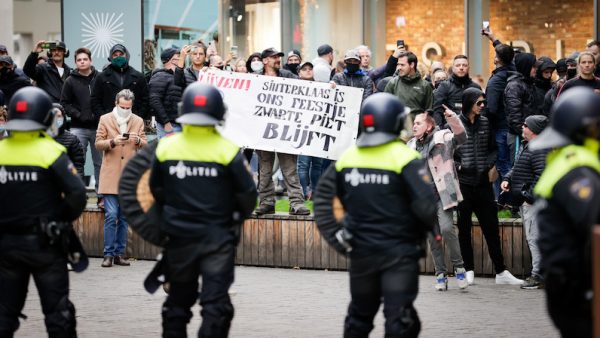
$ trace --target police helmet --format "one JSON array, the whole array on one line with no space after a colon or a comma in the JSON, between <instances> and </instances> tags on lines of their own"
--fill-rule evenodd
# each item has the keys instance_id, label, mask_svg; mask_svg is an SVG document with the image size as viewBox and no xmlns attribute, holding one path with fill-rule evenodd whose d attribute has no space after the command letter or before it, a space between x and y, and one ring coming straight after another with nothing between
<instances>
[{"instance_id":1,"label":"police helmet","mask_svg":"<svg viewBox=\"0 0 600 338\"><path fill-rule=\"evenodd\" d=\"M182 100L179 106L179 116L175 121L179 123L193 125L217 125L222 121L225 113L225 106L220 92L213 86L197 82L188 86L183 93Z\"/></svg>"},{"instance_id":2,"label":"police helmet","mask_svg":"<svg viewBox=\"0 0 600 338\"><path fill-rule=\"evenodd\" d=\"M51 124L53 119L53 105L51 99L43 90L36 87L26 87L17 91L12 97L9 104L8 113L9 120L5 126L7 130L20 131L46 130Z\"/></svg>"},{"instance_id":3,"label":"police helmet","mask_svg":"<svg viewBox=\"0 0 600 338\"><path fill-rule=\"evenodd\" d=\"M575 87L561 94L551 109L551 120L550 127L545 129L528 147L533 150L562 147L571 144L582 144L586 135L586 128L596 123L600 122L600 95L588 88L584 87Z\"/></svg>"},{"instance_id":4,"label":"police helmet","mask_svg":"<svg viewBox=\"0 0 600 338\"><path fill-rule=\"evenodd\" d=\"M397 97L388 93L377 93L370 96L365 100L361 109L361 119L360 124L361 134L357 141L357 147L369 147L384 144L392 141L398 138L405 119L409 112Z\"/></svg>"}]
</instances>

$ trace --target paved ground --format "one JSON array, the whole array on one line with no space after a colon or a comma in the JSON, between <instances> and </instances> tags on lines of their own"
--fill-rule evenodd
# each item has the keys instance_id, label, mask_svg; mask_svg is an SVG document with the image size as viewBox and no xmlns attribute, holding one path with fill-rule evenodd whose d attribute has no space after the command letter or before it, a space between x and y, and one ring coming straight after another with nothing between
<instances>
[{"instance_id":1,"label":"paved ground","mask_svg":"<svg viewBox=\"0 0 600 338\"><path fill-rule=\"evenodd\" d=\"M347 272L339 272L243 267L237 267L234 288L237 293L233 298L236 313L229 337L341 337L343 320L349 299ZM465 335L472 337L558 337L558 333L552 326L545 310L545 296L542 290L524 291L515 286L495 286L493 279L476 278L476 285L469 287L468 291L459 291L452 279L449 292L437 292L432 288L433 276L421 276L421 289L416 303L423 325L421 337L455 337ZM159 337L161 330L160 308L165 294L160 290L154 295L146 294L141 283L154 263L149 261L136 261L129 267L100 268L101 259L92 259L90 268L82 274L71 273L72 287L71 298L76 305L79 337ZM15 337L44 337L45 329L35 286L31 283L29 295L24 312L29 317L21 326ZM194 337L199 326L199 306L193 308L194 316L188 328L189 336ZM380 310L371 337L383 337L383 319Z\"/></svg>"}]
</instances>

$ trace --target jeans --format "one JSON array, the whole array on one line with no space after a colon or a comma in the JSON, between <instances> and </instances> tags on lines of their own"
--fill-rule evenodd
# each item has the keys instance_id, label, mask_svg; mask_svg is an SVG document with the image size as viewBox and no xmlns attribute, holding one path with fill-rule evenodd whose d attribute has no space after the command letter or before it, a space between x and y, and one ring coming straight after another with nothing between
<instances>
[{"instance_id":1,"label":"jeans","mask_svg":"<svg viewBox=\"0 0 600 338\"><path fill-rule=\"evenodd\" d=\"M183 131L182 130L182 128L180 124L175 123L171 123L172 127L172 132L168 133L164 130L164 125L157 122L157 135L159 139L164 137L172 133L179 132Z\"/></svg>"},{"instance_id":2,"label":"jeans","mask_svg":"<svg viewBox=\"0 0 600 338\"><path fill-rule=\"evenodd\" d=\"M78 139L82 145L84 152L87 152L88 144L89 144L94 168L95 188L97 192L99 181L99 175L102 162L102 152L96 149L95 144L96 134L96 130L83 128L71 128L71 133L75 135Z\"/></svg>"},{"instance_id":3,"label":"jeans","mask_svg":"<svg viewBox=\"0 0 600 338\"><path fill-rule=\"evenodd\" d=\"M531 253L532 259L532 275L534 275L541 278L540 269L540 265L541 255L540 250L538 245L539 233L539 228L537 220L537 216L535 208L531 205L524 203L521 207L521 211L524 229L528 245Z\"/></svg>"},{"instance_id":4,"label":"jeans","mask_svg":"<svg viewBox=\"0 0 600 338\"><path fill-rule=\"evenodd\" d=\"M499 173L499 178L494 184L494 191L496 198L500 193L500 185L504 176L509 172L511 168L510 151L508 147L507 141L508 129L504 128L505 129L498 129L495 133L495 139L497 146L498 150L497 155L496 167Z\"/></svg>"},{"instance_id":5,"label":"jeans","mask_svg":"<svg viewBox=\"0 0 600 338\"><path fill-rule=\"evenodd\" d=\"M275 189L272 178L275 159L275 152L256 150L259 160L259 181L258 188L260 205L275 206ZM297 170L297 156L291 154L277 153L277 155L285 184L287 188L290 206L295 207L303 206L304 200L302 193L302 188L299 182Z\"/></svg>"},{"instance_id":6,"label":"jeans","mask_svg":"<svg viewBox=\"0 0 600 338\"><path fill-rule=\"evenodd\" d=\"M104 257L108 256L112 257L124 255L127 242L128 229L128 225L121 210L119 202L118 195L106 194L108 195L104 195L105 219L104 226Z\"/></svg>"},{"instance_id":7,"label":"jeans","mask_svg":"<svg viewBox=\"0 0 600 338\"><path fill-rule=\"evenodd\" d=\"M497 274L503 272L505 268L500 242L499 231L499 223L497 215L497 208L494 199L491 183L487 182L483 182L475 186L460 184L460 189L463 195L464 199L458 206L458 218L459 240L461 251L464 261L464 266L467 271L474 270L474 262L471 233L472 225L472 215L473 211L479 221L488 248L488 252L493 263L494 268Z\"/></svg>"},{"instance_id":8,"label":"jeans","mask_svg":"<svg viewBox=\"0 0 600 338\"><path fill-rule=\"evenodd\" d=\"M453 209L444 210L441 201L437 201L437 206L438 224L440 233L450 253L450 257L455 269L465 267L461 253L457 232L457 228L454 224L453 217ZM429 242L434 263L436 275L442 273L446 274L448 272L445 264L443 247L442 243L431 239Z\"/></svg>"},{"instance_id":9,"label":"jeans","mask_svg":"<svg viewBox=\"0 0 600 338\"><path fill-rule=\"evenodd\" d=\"M303 193L306 198L308 191L308 187L310 186L312 192L314 192L316 188L319 179L322 173L322 167L323 159L318 157L299 155L298 158L298 174Z\"/></svg>"}]
</instances>

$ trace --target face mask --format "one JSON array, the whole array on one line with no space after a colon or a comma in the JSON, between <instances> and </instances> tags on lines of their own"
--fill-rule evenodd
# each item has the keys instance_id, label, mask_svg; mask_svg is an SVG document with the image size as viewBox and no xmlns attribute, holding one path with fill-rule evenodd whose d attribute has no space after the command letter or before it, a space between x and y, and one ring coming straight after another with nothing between
<instances>
[{"instance_id":1,"label":"face mask","mask_svg":"<svg viewBox=\"0 0 600 338\"><path fill-rule=\"evenodd\" d=\"M126 118L128 116L132 113L131 109L124 109L118 106L117 107L117 112L118 116L122 118Z\"/></svg>"},{"instance_id":2,"label":"face mask","mask_svg":"<svg viewBox=\"0 0 600 338\"><path fill-rule=\"evenodd\" d=\"M360 65L358 64L346 64L346 69L348 72L348 73L352 74L356 73L359 69Z\"/></svg>"},{"instance_id":3,"label":"face mask","mask_svg":"<svg viewBox=\"0 0 600 338\"><path fill-rule=\"evenodd\" d=\"M10 68L5 67L1 69L0 70L0 77L5 78L8 76L11 70Z\"/></svg>"},{"instance_id":4,"label":"face mask","mask_svg":"<svg viewBox=\"0 0 600 338\"><path fill-rule=\"evenodd\" d=\"M119 68L123 68L127 63L127 59L123 56L119 56L117 57L112 59L111 63L115 66Z\"/></svg>"},{"instance_id":5,"label":"face mask","mask_svg":"<svg viewBox=\"0 0 600 338\"><path fill-rule=\"evenodd\" d=\"M575 77L577 74L577 69L575 68L570 68L572 69L567 69L567 79L571 79Z\"/></svg>"},{"instance_id":6,"label":"face mask","mask_svg":"<svg viewBox=\"0 0 600 338\"><path fill-rule=\"evenodd\" d=\"M64 118L57 118L55 122L57 128L59 128L63 126L64 122Z\"/></svg>"},{"instance_id":7,"label":"face mask","mask_svg":"<svg viewBox=\"0 0 600 338\"><path fill-rule=\"evenodd\" d=\"M261 62L263 61L255 61L251 62L251 68L254 73L262 73L262 72L264 68L264 64Z\"/></svg>"},{"instance_id":8,"label":"face mask","mask_svg":"<svg viewBox=\"0 0 600 338\"><path fill-rule=\"evenodd\" d=\"M220 70L223 70L224 68L224 66L216 66L214 67Z\"/></svg>"},{"instance_id":9,"label":"face mask","mask_svg":"<svg viewBox=\"0 0 600 338\"><path fill-rule=\"evenodd\" d=\"M299 64L287 64L287 66L288 70L289 70L293 73L297 75L298 73L298 68Z\"/></svg>"}]
</instances>

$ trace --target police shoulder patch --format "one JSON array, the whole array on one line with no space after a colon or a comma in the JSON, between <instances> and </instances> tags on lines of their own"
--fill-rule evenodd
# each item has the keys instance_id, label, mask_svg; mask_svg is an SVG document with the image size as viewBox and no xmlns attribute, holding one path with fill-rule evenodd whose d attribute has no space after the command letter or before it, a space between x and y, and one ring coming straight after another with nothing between
<instances>
[{"instance_id":1,"label":"police shoulder patch","mask_svg":"<svg viewBox=\"0 0 600 338\"><path fill-rule=\"evenodd\" d=\"M593 194L593 188L591 182L589 178L581 178L572 183L569 188L570 194L575 198L582 201L587 201L592 198Z\"/></svg>"}]
</instances>

